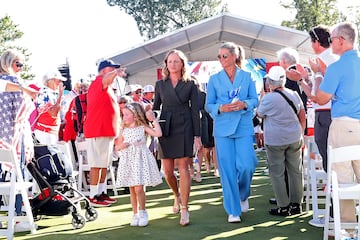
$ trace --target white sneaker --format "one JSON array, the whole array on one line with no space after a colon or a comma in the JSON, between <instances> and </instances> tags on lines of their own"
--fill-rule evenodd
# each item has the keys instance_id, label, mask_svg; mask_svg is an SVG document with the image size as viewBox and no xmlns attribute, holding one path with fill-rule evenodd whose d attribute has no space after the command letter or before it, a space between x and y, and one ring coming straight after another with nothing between
<instances>
[{"instance_id":1,"label":"white sneaker","mask_svg":"<svg viewBox=\"0 0 360 240\"><path fill-rule=\"evenodd\" d=\"M148 225L148 215L146 210L140 210L139 213L139 219L138 226L143 227Z\"/></svg>"},{"instance_id":2,"label":"white sneaker","mask_svg":"<svg viewBox=\"0 0 360 240\"><path fill-rule=\"evenodd\" d=\"M18 222L15 224L14 231L15 232L24 232L31 231L31 224L30 226L29 222ZM37 228L37 226L34 222L35 228L36 230Z\"/></svg>"},{"instance_id":3,"label":"white sneaker","mask_svg":"<svg viewBox=\"0 0 360 240\"><path fill-rule=\"evenodd\" d=\"M248 212L249 207L249 203L247 198L245 201L241 201L240 204L242 213L243 212Z\"/></svg>"},{"instance_id":4,"label":"white sneaker","mask_svg":"<svg viewBox=\"0 0 360 240\"><path fill-rule=\"evenodd\" d=\"M230 214L228 217L228 222L231 223L237 223L241 222L241 220L239 216L235 216Z\"/></svg>"},{"instance_id":5,"label":"white sneaker","mask_svg":"<svg viewBox=\"0 0 360 240\"><path fill-rule=\"evenodd\" d=\"M309 222L309 224L315 227L324 227L325 221L325 217L322 217L317 219L315 218L311 219ZM334 221L332 217L330 216L329 222L333 222Z\"/></svg>"},{"instance_id":6,"label":"white sneaker","mask_svg":"<svg viewBox=\"0 0 360 240\"><path fill-rule=\"evenodd\" d=\"M139 218L138 214L134 214L131 221L130 226L139 226Z\"/></svg>"}]
</instances>

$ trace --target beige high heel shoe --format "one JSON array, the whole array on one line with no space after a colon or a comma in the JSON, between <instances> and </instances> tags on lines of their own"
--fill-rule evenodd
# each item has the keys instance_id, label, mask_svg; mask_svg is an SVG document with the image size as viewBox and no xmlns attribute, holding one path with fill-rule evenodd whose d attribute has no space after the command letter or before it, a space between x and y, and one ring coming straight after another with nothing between
<instances>
[{"instance_id":1,"label":"beige high heel shoe","mask_svg":"<svg viewBox=\"0 0 360 240\"><path fill-rule=\"evenodd\" d=\"M174 214L178 214L180 211L181 201L180 194L176 196L174 200L173 211Z\"/></svg>"},{"instance_id":2,"label":"beige high heel shoe","mask_svg":"<svg viewBox=\"0 0 360 240\"><path fill-rule=\"evenodd\" d=\"M188 210L188 207L187 206L183 206L182 208L181 206L181 212L180 225L185 226L189 225L190 223L190 218L189 220L190 214Z\"/></svg>"}]
</instances>

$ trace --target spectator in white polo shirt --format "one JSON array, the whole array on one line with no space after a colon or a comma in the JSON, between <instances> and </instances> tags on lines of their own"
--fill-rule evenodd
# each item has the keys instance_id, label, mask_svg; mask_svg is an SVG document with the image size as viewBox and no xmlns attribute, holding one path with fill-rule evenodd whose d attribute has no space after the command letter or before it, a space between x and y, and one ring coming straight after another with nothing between
<instances>
[{"instance_id":1,"label":"spectator in white polo shirt","mask_svg":"<svg viewBox=\"0 0 360 240\"><path fill-rule=\"evenodd\" d=\"M140 102L142 102L141 98L142 100L142 86L138 84L131 84L130 86L129 84L131 91L131 96L134 102L142 103Z\"/></svg>"},{"instance_id":2,"label":"spectator in white polo shirt","mask_svg":"<svg viewBox=\"0 0 360 240\"><path fill-rule=\"evenodd\" d=\"M38 118L35 124L34 129L34 133L38 141L51 145L56 145L58 141L59 131L61 121L60 118L61 101L64 89L63 83L62 82L66 80L59 71L55 69L46 73L43 78L43 85L40 90L40 94L38 96L35 101L39 113Z\"/></svg>"},{"instance_id":3,"label":"spectator in white polo shirt","mask_svg":"<svg viewBox=\"0 0 360 240\"><path fill-rule=\"evenodd\" d=\"M155 91L154 86L150 85L145 85L143 89L142 102L145 110L147 111L152 109L154 96Z\"/></svg>"}]
</instances>

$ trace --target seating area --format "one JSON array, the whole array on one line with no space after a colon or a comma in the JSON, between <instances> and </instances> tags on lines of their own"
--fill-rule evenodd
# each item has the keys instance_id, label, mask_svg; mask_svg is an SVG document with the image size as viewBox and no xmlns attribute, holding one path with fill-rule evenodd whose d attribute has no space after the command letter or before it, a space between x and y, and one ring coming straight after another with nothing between
<instances>
[{"instance_id":1,"label":"seating area","mask_svg":"<svg viewBox=\"0 0 360 240\"><path fill-rule=\"evenodd\" d=\"M33 186L31 182L24 182L19 164L16 152L12 147L8 149L0 149L0 162L3 170L8 166L9 174L9 181L0 182L0 195L2 195L2 202L5 204L1 206L0 212L6 212L0 216L1 227L0 234L2 236L6 236L6 238L10 240L14 238L15 226L16 222L27 222L31 228L31 233L36 233L36 227L33 216L29 200L28 193L28 189ZM25 216L17 216L15 212L15 201L17 194L21 194L23 201L23 211L25 212Z\"/></svg>"},{"instance_id":2,"label":"seating area","mask_svg":"<svg viewBox=\"0 0 360 240\"><path fill-rule=\"evenodd\" d=\"M259 165L255 174L252 186L252 194L249 200L250 204L249 213L245 214L241 223L232 230L250 227L257 230L245 236L264 234L261 230L270 228L272 232L272 237L286 235L290 236L301 229L306 229L306 238L288 238L292 239L328 239L331 232L335 233L335 239L340 239L341 229L350 228L359 229L360 223L341 223L340 216L339 200L351 198L360 201L360 185L355 184L349 185L338 184L335 172L325 173L322 168L321 159L314 144L314 138L308 138L304 152L304 207L305 211L301 214L291 217L296 225L284 233L277 228L290 219L287 218L270 216L267 210L272 207L266 203L273 195L268 177L263 174L266 164L266 152L258 152ZM194 221L193 225L201 225L200 230L204 235L207 230L202 223L209 220L200 217L210 213L218 220L212 219L219 225L229 227L225 220L226 215L223 211L219 179L203 172L203 180L200 184L193 182L190 207ZM122 236L127 235L119 229L125 228L129 230L127 221L132 212L128 200L128 195L122 191L109 184L109 189L110 195L115 195L118 203L109 208L99 209L99 218L110 219L102 225L112 228ZM168 225L172 218L165 209L171 208L172 196L165 182L158 187L148 189L149 214L152 218L148 227L161 232L161 228L158 224ZM36 231L32 216L30 205L24 201L24 210L27 214L20 219L9 211L5 219L1 219L3 224L8 221L10 226L3 232L10 240L14 233L12 223L16 221L29 221L30 224L34 224L34 229L30 232L21 233L24 239L30 239ZM334 161L342 161L360 158L360 146L351 146L351 147L331 149L328 157ZM75 144L78 148L79 166L74 165L74 169L79 171L77 182L83 183L77 187L82 191L86 191L86 153L84 149L84 142ZM48 236L53 234L51 229L56 229L55 225L63 221L59 218L47 217L36 223L44 226L37 231ZM63 236L57 239L65 239L68 232L75 232L66 220L60 230ZM22 184L22 188L13 189L27 197L27 191L32 185L28 182ZM0 150L0 161L11 159L11 151ZM332 202L334 209L334 221L330 221L329 208ZM109 183L113 181L115 175L111 176L111 170L114 175L114 169L109 169ZM276 221L267 227L260 227L263 223ZM13 206L14 199L9 197L8 206ZM83 229L96 227L89 223ZM326 179L330 176L331 181L327 184ZM12 176L17 176L14 167ZM244 234L246 232L234 234L238 236ZM10 181L22 181L16 178ZM98 236L95 230L94 239ZM108 231L109 237L114 234ZM10 182L6 185L11 186L13 182ZM217 228L213 231L223 231ZM326 188L329 184L332 188ZM83 230L77 230L78 234ZM115 223L111 220L116 218ZM4 189L0 185L0 190ZM177 225L172 227L176 229Z\"/></svg>"},{"instance_id":3,"label":"seating area","mask_svg":"<svg viewBox=\"0 0 360 240\"><path fill-rule=\"evenodd\" d=\"M152 239L161 240L172 239L176 240L181 239L268 239L317 240L322 238L323 229L311 226L307 223L312 217L311 212L285 217L273 216L268 214L269 209L273 207L268 201L273 195L269 176L263 173L266 166L266 159L265 152L257 153L259 161L252 183L252 191L249 201L249 211L243 214L241 224L229 224L223 207L221 186L219 177L214 176L213 169L208 175L205 169L202 170L202 183L192 182L189 209L191 216L191 224L185 229L179 225L178 215L173 214L172 209L174 200L170 190L165 182L156 187L147 187L147 209L149 216L149 225L144 228L136 228L130 227L130 220L132 216L132 212L128 194L124 194L122 188L118 191L119 195L115 197L118 201L117 203L105 208L98 208L98 219L93 222L87 222L82 229L73 229L70 222L72 216L68 215L61 217L43 217L40 221L36 221L39 229L35 235L27 233L16 233L16 239L20 240L31 239L48 239L65 240L72 239L75 235L78 240L107 239ZM109 195L113 195L110 189Z\"/></svg>"},{"instance_id":4,"label":"seating area","mask_svg":"<svg viewBox=\"0 0 360 240\"><path fill-rule=\"evenodd\" d=\"M310 225L317 227L324 227L324 221L325 211L324 207L325 201L325 189L327 182L327 175L323 168L322 164L322 160L317 148L316 144L314 140L314 136L307 136L305 140L304 159L303 158L304 166L304 189L305 187L304 195L306 210L306 212L309 212L311 207L313 218L309 222Z\"/></svg>"},{"instance_id":5,"label":"seating area","mask_svg":"<svg viewBox=\"0 0 360 240\"><path fill-rule=\"evenodd\" d=\"M86 143L85 141L76 141L75 145L77 150L78 164L77 162L76 164L74 160L71 161L74 163L75 168L78 172L78 177L77 181L78 185L78 189L86 195L90 194L89 193L89 185L88 181L90 168L88 164L87 158ZM108 189L112 190L115 196L119 195L118 194L118 190L116 186L115 185L115 169L112 164L108 170L108 180L109 178L108 185ZM67 156L70 157L72 156Z\"/></svg>"},{"instance_id":6,"label":"seating area","mask_svg":"<svg viewBox=\"0 0 360 240\"><path fill-rule=\"evenodd\" d=\"M342 239L342 230L345 229L349 230L353 228L357 239L360 239L360 232L358 231L360 228L360 220L359 216L357 222L342 222L340 216L340 200L351 200L355 202L353 212L356 213L356 205L359 204L360 198L360 183L339 183L336 171L328 171L327 178L328 176L328 185L332 187L326 187L325 221L324 230L324 234L323 239L327 240L329 236L329 230L333 229L335 234L335 239ZM360 145L353 145L351 146L341 147L337 148L333 148L329 145L328 156L328 169L332 169L333 164L340 163L349 163L349 166L351 166L351 161L355 159L360 159ZM334 221L330 223L330 205L334 206L333 207L333 215Z\"/></svg>"},{"instance_id":7,"label":"seating area","mask_svg":"<svg viewBox=\"0 0 360 240\"><path fill-rule=\"evenodd\" d=\"M315 227L323 228L323 239L325 240L334 237L334 239L344 239L344 235L349 235L349 239L360 238L358 229L360 229L360 218L357 216L358 222L341 222L340 213L340 200L351 200L355 202L353 212L359 215L359 209L358 205L360 200L360 184L355 183L357 179L354 179L354 183L348 184L342 184L338 182L338 178L335 171L331 171L325 172L322 166L322 160L314 141L314 136L306 137L304 153L304 196L306 213L312 213L312 218L308 223ZM332 164L342 162L348 161L350 167L352 159L360 159L360 146L355 145L345 147L333 148L329 145L328 156L328 169L332 169ZM354 237L347 233L353 228Z\"/></svg>"}]
</instances>

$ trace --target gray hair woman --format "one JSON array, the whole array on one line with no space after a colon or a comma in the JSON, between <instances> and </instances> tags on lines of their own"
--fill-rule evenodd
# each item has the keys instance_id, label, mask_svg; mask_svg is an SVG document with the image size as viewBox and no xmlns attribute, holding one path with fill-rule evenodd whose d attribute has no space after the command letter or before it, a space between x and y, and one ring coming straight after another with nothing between
<instances>
[{"instance_id":1,"label":"gray hair woman","mask_svg":"<svg viewBox=\"0 0 360 240\"><path fill-rule=\"evenodd\" d=\"M0 63L0 75L8 75L15 76L21 71L24 66L23 62L24 58L23 54L22 54L16 50L12 49L11 49L4 51L1 56ZM0 92L5 92L22 91L28 95L33 99L35 98L38 92L31 88L27 86L25 86L22 80L18 75L16 78L18 81L14 82L10 81L0 81Z\"/></svg>"},{"instance_id":2,"label":"gray hair woman","mask_svg":"<svg viewBox=\"0 0 360 240\"><path fill-rule=\"evenodd\" d=\"M266 76L271 92L265 95L261 100L257 110L257 115L263 119L264 125L264 141L266 148L268 160L269 172L278 207L269 211L270 215L287 216L301 213L301 205L303 190L302 161L301 151L303 143L303 131L305 127L306 116L303 104L297 92L291 90L284 87L286 79L285 70L279 66L273 66ZM285 173L287 171L289 189L289 193L287 193Z\"/></svg>"},{"instance_id":3,"label":"gray hair woman","mask_svg":"<svg viewBox=\"0 0 360 240\"><path fill-rule=\"evenodd\" d=\"M25 166L25 162L31 161L34 151L30 125L29 116L34 107L30 97L27 95L33 93L36 95L36 91L23 87L23 80L16 75L22 70L24 56L17 51L12 49L4 51L0 58L0 113L0 138L4 145L13 146L18 153L20 153L19 160L22 171L23 173ZM15 225L15 231L25 231L30 230L30 225L26 222L20 222ZM15 211L17 215L21 215L22 200L21 195L17 195L15 206ZM24 94L23 88L28 94Z\"/></svg>"},{"instance_id":4,"label":"gray hair woman","mask_svg":"<svg viewBox=\"0 0 360 240\"><path fill-rule=\"evenodd\" d=\"M24 55L13 49L4 51L0 58L0 99L1 103L0 110L3 113L0 117L0 138L7 143L16 147L19 153L21 151L20 147L22 140L22 135L25 134L29 138L32 143L30 125L28 118L33 108L31 100L27 94L23 94L25 89L23 86L23 80L17 75L21 70L24 65L23 63ZM26 159L30 161L33 154L33 147L31 144L26 151L30 154L26 155ZM29 93L38 93L30 88L26 87L26 92ZM8 112L10 108L12 111Z\"/></svg>"}]
</instances>

